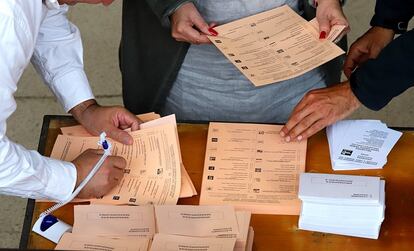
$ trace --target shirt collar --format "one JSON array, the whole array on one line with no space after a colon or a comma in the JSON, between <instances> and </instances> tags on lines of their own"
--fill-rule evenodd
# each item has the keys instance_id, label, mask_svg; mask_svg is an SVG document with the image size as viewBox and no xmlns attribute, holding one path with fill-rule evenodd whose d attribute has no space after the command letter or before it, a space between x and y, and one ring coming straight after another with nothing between
<instances>
[{"instance_id":1,"label":"shirt collar","mask_svg":"<svg viewBox=\"0 0 414 251\"><path fill-rule=\"evenodd\" d=\"M47 9L59 9L60 7L59 2L58 4L58 0L44 0L45 5L49 8Z\"/></svg>"}]
</instances>

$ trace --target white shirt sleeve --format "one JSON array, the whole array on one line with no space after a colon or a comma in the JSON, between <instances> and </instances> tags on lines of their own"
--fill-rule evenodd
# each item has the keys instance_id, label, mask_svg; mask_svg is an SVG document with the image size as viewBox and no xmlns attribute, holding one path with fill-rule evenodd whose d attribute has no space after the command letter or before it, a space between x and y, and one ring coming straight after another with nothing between
<instances>
[{"instance_id":1,"label":"white shirt sleeve","mask_svg":"<svg viewBox=\"0 0 414 251\"><path fill-rule=\"evenodd\" d=\"M43 21L39 32L32 59L31 60L36 69L41 75L46 83L58 99L66 111L67 111L84 101L94 98L85 73L83 63L83 51L80 33L77 27L70 23L66 16L68 6L64 5L57 9L48 10L47 15Z\"/></svg>"},{"instance_id":2,"label":"white shirt sleeve","mask_svg":"<svg viewBox=\"0 0 414 251\"><path fill-rule=\"evenodd\" d=\"M33 49L33 38L30 32L30 25L24 23L24 18L9 16L0 12L0 27L2 35L0 37L0 193L17 196L33 198L37 199L42 198L56 200L64 200L70 196L74 188L76 181L76 168L72 163L55 160L41 156L37 151L30 151L21 146L9 140L6 136L6 119L16 110L16 104L13 95L16 90L16 84L29 60ZM82 80L81 70L66 70L64 64L71 63L68 60L64 63L60 63L51 68L55 70L62 70L64 74L54 72L50 72L56 92L60 94L63 90L61 86L69 76L76 76ZM39 57L53 57L53 49L44 54L37 52ZM70 107L74 102L64 100L66 107ZM61 60L65 53L57 53ZM54 61L55 65L59 62L59 58ZM44 60L46 65L50 64L48 60ZM47 42L43 42L43 46L47 47ZM63 97L69 97L66 95L60 95ZM54 49L60 51L58 47Z\"/></svg>"}]
</instances>

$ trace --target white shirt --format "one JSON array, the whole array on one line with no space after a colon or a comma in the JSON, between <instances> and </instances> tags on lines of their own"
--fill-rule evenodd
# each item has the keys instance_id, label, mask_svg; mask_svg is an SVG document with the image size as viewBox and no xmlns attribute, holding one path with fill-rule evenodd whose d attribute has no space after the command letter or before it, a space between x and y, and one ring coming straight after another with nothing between
<instances>
[{"instance_id":1,"label":"white shirt","mask_svg":"<svg viewBox=\"0 0 414 251\"><path fill-rule=\"evenodd\" d=\"M56 0L0 0L0 193L5 194L39 199L43 198L55 200L63 200L69 196L74 189L77 174L75 166L69 162L60 161L41 156L38 152L28 150L6 138L6 119L16 110L16 103L13 95L17 88L18 81L30 60L63 107L67 111L83 101L94 98L83 69L83 52L79 30L66 19L67 6L59 6Z\"/></svg>"}]
</instances>

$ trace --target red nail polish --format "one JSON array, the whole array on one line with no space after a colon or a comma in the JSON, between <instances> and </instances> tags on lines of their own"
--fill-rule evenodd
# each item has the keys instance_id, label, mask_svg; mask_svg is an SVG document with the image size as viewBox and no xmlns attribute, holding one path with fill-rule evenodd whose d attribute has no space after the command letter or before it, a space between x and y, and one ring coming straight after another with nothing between
<instances>
[{"instance_id":1,"label":"red nail polish","mask_svg":"<svg viewBox=\"0 0 414 251\"><path fill-rule=\"evenodd\" d=\"M319 39L325 39L326 37L326 32L325 31L321 31L320 34Z\"/></svg>"},{"instance_id":2,"label":"red nail polish","mask_svg":"<svg viewBox=\"0 0 414 251\"><path fill-rule=\"evenodd\" d=\"M208 31L209 31L211 35L216 36L218 35L218 32L211 27L211 28L208 29Z\"/></svg>"}]
</instances>

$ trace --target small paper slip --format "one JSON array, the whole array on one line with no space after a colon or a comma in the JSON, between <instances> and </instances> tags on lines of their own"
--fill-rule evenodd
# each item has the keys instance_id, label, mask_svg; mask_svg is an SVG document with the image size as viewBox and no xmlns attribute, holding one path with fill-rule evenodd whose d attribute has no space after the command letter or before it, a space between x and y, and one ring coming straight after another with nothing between
<instances>
[{"instance_id":1,"label":"small paper slip","mask_svg":"<svg viewBox=\"0 0 414 251\"><path fill-rule=\"evenodd\" d=\"M156 234L152 243L150 251L175 251L179 250L198 251L231 251L234 249L236 238L228 238L224 239L203 237L195 237L172 235L160 234Z\"/></svg>"},{"instance_id":2,"label":"small paper slip","mask_svg":"<svg viewBox=\"0 0 414 251\"><path fill-rule=\"evenodd\" d=\"M375 177L344 175L305 173L300 176L299 197L302 201L302 206L299 221L299 228L305 230L317 231L345 235L376 239L378 238L381 225L384 219L385 207L385 181Z\"/></svg>"},{"instance_id":3,"label":"small paper slip","mask_svg":"<svg viewBox=\"0 0 414 251\"><path fill-rule=\"evenodd\" d=\"M335 175L329 174L307 173L300 174L299 198L302 200L320 202L328 200L338 203L348 203L364 205L378 205L380 196L379 190L380 186L380 179L377 177L359 176L351 175Z\"/></svg>"},{"instance_id":4,"label":"small paper slip","mask_svg":"<svg viewBox=\"0 0 414 251\"><path fill-rule=\"evenodd\" d=\"M139 236L151 238L155 232L155 227L154 210L153 206L124 206L102 205L78 205L74 207L74 220L73 233L86 235L107 236L115 237L120 236Z\"/></svg>"},{"instance_id":5,"label":"small paper slip","mask_svg":"<svg viewBox=\"0 0 414 251\"><path fill-rule=\"evenodd\" d=\"M221 235L231 235L235 237L239 234L239 230L236 215L233 206L191 206L187 205L167 206L161 205L163 206L155 206L155 214L157 221L157 228L160 233L167 234L201 237L215 237Z\"/></svg>"},{"instance_id":6,"label":"small paper slip","mask_svg":"<svg viewBox=\"0 0 414 251\"><path fill-rule=\"evenodd\" d=\"M131 251L147 251L149 246L149 238L129 237L124 237L114 238L94 236L81 234L66 233L61 239L55 248L57 250L92 250Z\"/></svg>"},{"instance_id":7,"label":"small paper slip","mask_svg":"<svg viewBox=\"0 0 414 251\"><path fill-rule=\"evenodd\" d=\"M346 120L335 123L327 128L327 134L329 145L332 166L333 170L376 169L381 168L387 163L387 156L402 134L403 133L387 128L387 125L377 120Z\"/></svg>"}]
</instances>

